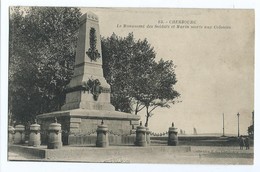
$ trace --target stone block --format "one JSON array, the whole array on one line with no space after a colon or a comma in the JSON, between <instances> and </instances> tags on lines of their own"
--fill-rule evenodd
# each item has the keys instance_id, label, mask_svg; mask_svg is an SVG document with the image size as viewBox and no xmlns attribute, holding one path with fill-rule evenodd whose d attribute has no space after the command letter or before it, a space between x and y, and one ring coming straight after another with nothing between
<instances>
[{"instance_id":1,"label":"stone block","mask_svg":"<svg viewBox=\"0 0 260 172\"><path fill-rule=\"evenodd\" d=\"M77 123L70 123L70 128L79 128L79 124Z\"/></svg>"},{"instance_id":2,"label":"stone block","mask_svg":"<svg viewBox=\"0 0 260 172\"><path fill-rule=\"evenodd\" d=\"M81 123L81 118L71 118L70 121L72 123Z\"/></svg>"},{"instance_id":3,"label":"stone block","mask_svg":"<svg viewBox=\"0 0 260 172\"><path fill-rule=\"evenodd\" d=\"M131 120L130 123L130 125L139 125L139 121L137 120Z\"/></svg>"},{"instance_id":4,"label":"stone block","mask_svg":"<svg viewBox=\"0 0 260 172\"><path fill-rule=\"evenodd\" d=\"M70 133L72 134L76 134L80 133L80 130L76 128L70 128Z\"/></svg>"}]
</instances>

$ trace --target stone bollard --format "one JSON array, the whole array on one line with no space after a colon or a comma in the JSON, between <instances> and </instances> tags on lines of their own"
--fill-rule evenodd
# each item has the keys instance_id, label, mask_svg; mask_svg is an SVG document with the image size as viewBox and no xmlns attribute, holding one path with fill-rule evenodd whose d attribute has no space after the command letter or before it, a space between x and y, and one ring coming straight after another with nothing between
<instances>
[{"instance_id":1,"label":"stone bollard","mask_svg":"<svg viewBox=\"0 0 260 172\"><path fill-rule=\"evenodd\" d=\"M172 127L169 127L168 136L168 145L171 146L177 146L178 144L178 139L177 132L178 134L177 128L174 127L174 123L172 123Z\"/></svg>"},{"instance_id":2,"label":"stone bollard","mask_svg":"<svg viewBox=\"0 0 260 172\"><path fill-rule=\"evenodd\" d=\"M23 144L25 140L25 126L20 124L18 125L16 125L15 128L14 140L14 144Z\"/></svg>"},{"instance_id":3,"label":"stone bollard","mask_svg":"<svg viewBox=\"0 0 260 172\"><path fill-rule=\"evenodd\" d=\"M14 135L15 131L14 127L10 126L8 126L8 142L9 144L13 144L14 142Z\"/></svg>"},{"instance_id":4,"label":"stone bollard","mask_svg":"<svg viewBox=\"0 0 260 172\"><path fill-rule=\"evenodd\" d=\"M136 132L136 136L135 145L138 146L143 146L143 147L147 146L147 128L143 126L142 127L142 122L140 122L140 126L137 126Z\"/></svg>"},{"instance_id":5,"label":"stone bollard","mask_svg":"<svg viewBox=\"0 0 260 172\"><path fill-rule=\"evenodd\" d=\"M147 145L150 145L150 132L148 127L146 127L146 137Z\"/></svg>"},{"instance_id":6,"label":"stone bollard","mask_svg":"<svg viewBox=\"0 0 260 172\"><path fill-rule=\"evenodd\" d=\"M30 128L29 141L28 145L31 146L32 146L36 147L41 145L41 141L40 136L41 138L40 129L40 125L36 123L38 122L35 119L35 124L30 125Z\"/></svg>"},{"instance_id":7,"label":"stone bollard","mask_svg":"<svg viewBox=\"0 0 260 172\"><path fill-rule=\"evenodd\" d=\"M57 123L57 119L55 116L55 123L51 123L49 126L48 133L48 138L47 149L58 149L62 147L61 130L61 124Z\"/></svg>"},{"instance_id":8,"label":"stone bollard","mask_svg":"<svg viewBox=\"0 0 260 172\"><path fill-rule=\"evenodd\" d=\"M96 131L97 131L97 135L96 146L99 147L105 147L109 146L108 132L108 128L107 125L104 125L103 119L100 126L99 124L98 127Z\"/></svg>"}]
</instances>

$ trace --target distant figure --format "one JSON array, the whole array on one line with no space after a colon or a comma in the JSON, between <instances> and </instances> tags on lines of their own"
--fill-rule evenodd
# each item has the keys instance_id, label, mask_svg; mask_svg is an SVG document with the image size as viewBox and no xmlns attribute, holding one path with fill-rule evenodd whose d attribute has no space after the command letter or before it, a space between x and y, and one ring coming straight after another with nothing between
<instances>
[{"instance_id":1,"label":"distant figure","mask_svg":"<svg viewBox=\"0 0 260 172\"><path fill-rule=\"evenodd\" d=\"M241 150L243 150L243 148L245 144L245 139L241 136L243 135L240 135L239 140L239 145Z\"/></svg>"},{"instance_id":2,"label":"distant figure","mask_svg":"<svg viewBox=\"0 0 260 172\"><path fill-rule=\"evenodd\" d=\"M196 135L197 135L197 131L195 127L193 130L193 134Z\"/></svg>"},{"instance_id":3,"label":"distant figure","mask_svg":"<svg viewBox=\"0 0 260 172\"><path fill-rule=\"evenodd\" d=\"M245 145L247 151L249 148L249 137L246 137L245 140Z\"/></svg>"}]
</instances>

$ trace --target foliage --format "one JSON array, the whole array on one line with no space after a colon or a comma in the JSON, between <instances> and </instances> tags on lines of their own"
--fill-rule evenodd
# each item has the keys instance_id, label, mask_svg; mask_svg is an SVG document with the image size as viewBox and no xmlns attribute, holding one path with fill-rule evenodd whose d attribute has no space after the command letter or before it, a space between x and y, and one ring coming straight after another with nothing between
<instances>
[{"instance_id":1,"label":"foliage","mask_svg":"<svg viewBox=\"0 0 260 172\"><path fill-rule=\"evenodd\" d=\"M108 82L111 86L112 93L111 100L112 104L115 106L116 110L127 112L131 112L133 109L132 104L133 98L131 95L133 82L136 74L142 73L145 69L149 67L149 64L153 61L155 57L155 53L146 40L142 41L141 40L135 41L132 32L125 38L121 38L114 34L110 37L105 39L104 37L102 40L102 46L103 68L104 76Z\"/></svg>"},{"instance_id":2,"label":"foliage","mask_svg":"<svg viewBox=\"0 0 260 172\"><path fill-rule=\"evenodd\" d=\"M177 82L174 69L175 67L172 61L163 61L162 59L158 62L155 61L156 54L151 46L146 39L142 40L135 40L132 32L126 38L119 37L114 34L110 37L106 38L102 38L103 69L105 78L111 86L112 93L111 102L116 108L116 110L127 112L133 112L136 114L143 109L146 108L146 125L148 125L148 120L152 115L152 111L158 107L165 107L169 108L171 103L175 103L174 99L178 97L179 93L172 88Z\"/></svg>"},{"instance_id":3,"label":"foliage","mask_svg":"<svg viewBox=\"0 0 260 172\"><path fill-rule=\"evenodd\" d=\"M35 7L23 8L15 7L10 9L10 22L9 29L10 29L9 48L9 108L14 117L18 120L23 121L31 120L37 115L41 113L48 112L59 109L64 102L66 86L70 80L73 71L75 52L77 37L77 31L79 24L79 18L81 14L78 8L57 8Z\"/></svg>"},{"instance_id":4,"label":"foliage","mask_svg":"<svg viewBox=\"0 0 260 172\"><path fill-rule=\"evenodd\" d=\"M250 125L248 128L248 135L254 137L254 125Z\"/></svg>"},{"instance_id":5,"label":"foliage","mask_svg":"<svg viewBox=\"0 0 260 172\"><path fill-rule=\"evenodd\" d=\"M151 69L146 72L148 73L142 73L142 77L137 77L135 83L132 89L136 92L133 95L135 99L138 102L145 107L146 111L146 122L145 124L147 127L149 118L152 117L153 113L152 112L158 107L164 107L169 108L171 103L172 104L179 102L174 99L180 96L178 92L173 87L176 83L177 82L172 61L164 61L161 59L158 63L154 63L151 68Z\"/></svg>"}]
</instances>

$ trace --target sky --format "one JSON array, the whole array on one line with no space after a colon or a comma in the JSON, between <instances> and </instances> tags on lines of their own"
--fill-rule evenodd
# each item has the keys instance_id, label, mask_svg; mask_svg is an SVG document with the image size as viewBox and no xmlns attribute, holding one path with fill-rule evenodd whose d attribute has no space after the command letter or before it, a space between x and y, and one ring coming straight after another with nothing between
<instances>
[{"instance_id":1,"label":"sky","mask_svg":"<svg viewBox=\"0 0 260 172\"><path fill-rule=\"evenodd\" d=\"M81 8L82 14L90 11L99 16L100 35L107 37L114 33L125 38L132 31L136 39L147 39L149 43L153 46L157 55L157 59L172 60L177 67L176 69L177 83L175 88L181 95L180 99L182 102L171 106L171 108L158 108L154 111L154 115L149 121L149 127L152 132L163 132L167 131L173 121L176 127L183 130L188 134L192 134L195 127L199 134L206 133L218 133L222 134L223 122L223 112L224 118L225 134L237 134L238 126L238 120L237 113L240 113L240 134L247 134L247 128L252 122L252 112L254 109L254 12L251 10L218 10L196 9L159 9L125 8ZM183 20L186 22L181 29L177 26L176 21ZM140 113L142 122L145 122L145 111ZM128 27L124 27L124 25L130 25L138 28ZM144 24L144 28L137 27ZM147 25L153 26L153 28L148 27Z\"/></svg>"}]
</instances>

